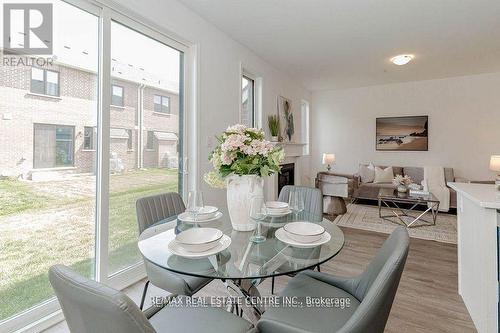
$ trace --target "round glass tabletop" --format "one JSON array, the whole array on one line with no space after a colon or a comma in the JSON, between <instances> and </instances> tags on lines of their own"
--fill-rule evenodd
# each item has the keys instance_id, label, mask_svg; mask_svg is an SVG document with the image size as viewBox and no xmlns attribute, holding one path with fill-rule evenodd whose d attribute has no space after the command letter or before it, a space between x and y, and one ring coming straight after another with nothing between
<instances>
[{"instance_id":1,"label":"round glass tabletop","mask_svg":"<svg viewBox=\"0 0 500 333\"><path fill-rule=\"evenodd\" d=\"M256 243L250 241L250 237L255 234L257 230L246 232L236 231L232 229L228 212L221 209L223 216L214 221L200 223L196 225L175 219L161 221L147 229L140 235L138 245L140 251L145 259L154 264L170 271L186 275L219 279L254 279L289 274L317 266L329 260L339 253L344 243L344 234L335 224L330 221L306 212L279 217L267 217L261 223L261 234L267 238L264 242ZM210 227L218 229L231 238L231 244L223 251L207 257L195 259L182 257L174 254L170 251L168 246L178 233L193 227ZM285 224L297 221L306 221L322 225L331 237L327 243L313 248L299 248L288 245L277 238L274 233Z\"/></svg>"}]
</instances>

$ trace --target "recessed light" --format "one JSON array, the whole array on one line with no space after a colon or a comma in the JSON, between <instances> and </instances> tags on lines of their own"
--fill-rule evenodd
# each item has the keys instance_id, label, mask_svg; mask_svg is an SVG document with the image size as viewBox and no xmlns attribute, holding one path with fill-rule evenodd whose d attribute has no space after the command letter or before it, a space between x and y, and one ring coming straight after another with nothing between
<instances>
[{"instance_id":1,"label":"recessed light","mask_svg":"<svg viewBox=\"0 0 500 333\"><path fill-rule=\"evenodd\" d=\"M408 63L412 60L414 59L414 55L410 54L401 54L403 55L398 55L390 59L392 63L399 66L404 65Z\"/></svg>"}]
</instances>

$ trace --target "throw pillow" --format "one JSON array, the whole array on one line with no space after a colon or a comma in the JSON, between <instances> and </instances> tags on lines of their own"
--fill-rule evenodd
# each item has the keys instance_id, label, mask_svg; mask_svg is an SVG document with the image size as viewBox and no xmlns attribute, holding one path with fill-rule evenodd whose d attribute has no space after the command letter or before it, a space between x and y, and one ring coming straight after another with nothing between
<instances>
[{"instance_id":1,"label":"throw pillow","mask_svg":"<svg viewBox=\"0 0 500 333\"><path fill-rule=\"evenodd\" d=\"M375 176L374 183L391 183L394 177L393 171L393 167L388 167L385 169L383 169L379 167L375 167Z\"/></svg>"},{"instance_id":2,"label":"throw pillow","mask_svg":"<svg viewBox=\"0 0 500 333\"><path fill-rule=\"evenodd\" d=\"M371 163L370 165L361 165L360 164L358 173L360 177L362 183L370 183L374 181L375 177L375 172L374 168Z\"/></svg>"}]
</instances>

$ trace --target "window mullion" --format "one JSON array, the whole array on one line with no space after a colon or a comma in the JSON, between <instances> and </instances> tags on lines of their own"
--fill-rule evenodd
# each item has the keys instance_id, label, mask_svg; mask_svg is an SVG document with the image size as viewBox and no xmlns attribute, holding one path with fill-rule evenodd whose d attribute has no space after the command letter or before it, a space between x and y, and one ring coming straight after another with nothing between
<instances>
[{"instance_id":1,"label":"window mullion","mask_svg":"<svg viewBox=\"0 0 500 333\"><path fill-rule=\"evenodd\" d=\"M111 17L109 9L103 8L100 20L99 49L99 97L97 154L98 158L97 169L97 190L96 213L96 270L95 277L97 281L107 282L108 278L108 264L109 216L109 165L110 143L110 122L111 86Z\"/></svg>"}]
</instances>

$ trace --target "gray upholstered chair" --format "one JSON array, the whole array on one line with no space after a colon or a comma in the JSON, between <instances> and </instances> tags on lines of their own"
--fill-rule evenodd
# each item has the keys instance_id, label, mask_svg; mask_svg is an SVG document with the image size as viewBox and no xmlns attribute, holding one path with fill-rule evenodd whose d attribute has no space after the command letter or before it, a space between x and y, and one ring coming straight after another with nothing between
<instances>
[{"instance_id":1,"label":"gray upholstered chair","mask_svg":"<svg viewBox=\"0 0 500 333\"><path fill-rule=\"evenodd\" d=\"M281 190L279 194L278 201L285 202L289 202L289 196L291 191L297 191L302 193L304 200L304 210L312 214L318 218L318 222L322 220L323 208L323 199L321 190L316 188L301 186L297 186L285 185Z\"/></svg>"},{"instance_id":2,"label":"gray upholstered chair","mask_svg":"<svg viewBox=\"0 0 500 333\"><path fill-rule=\"evenodd\" d=\"M279 194L278 201L285 202L289 202L289 196L291 191L298 191L302 193L304 200L304 210L309 213L311 213L316 219L317 217L317 222L321 222L323 213L323 196L321 191L317 188L307 187L303 186L299 186L285 185L281 190ZM275 277L271 277L271 293L274 294ZM318 271L320 270L319 264L317 267Z\"/></svg>"},{"instance_id":3,"label":"gray upholstered chair","mask_svg":"<svg viewBox=\"0 0 500 333\"><path fill-rule=\"evenodd\" d=\"M138 199L136 203L136 210L140 234L146 229L154 224L175 219L177 215L185 211L185 206L181 196L177 193L171 192L146 197ZM149 279L145 285L141 301L140 308L143 308L148 287L150 282L154 285L162 289L174 294L191 296L202 288L211 281L210 279L177 274L164 269L144 259L145 268Z\"/></svg>"},{"instance_id":4,"label":"gray upholstered chair","mask_svg":"<svg viewBox=\"0 0 500 333\"><path fill-rule=\"evenodd\" d=\"M248 332L252 327L251 323L233 314L217 308L174 307L152 308L143 313L131 299L123 293L79 275L65 266L57 265L50 268L49 273L49 279L58 299L71 333L143 333L166 332L202 332L207 333L214 332Z\"/></svg>"},{"instance_id":5,"label":"gray upholstered chair","mask_svg":"<svg viewBox=\"0 0 500 333\"><path fill-rule=\"evenodd\" d=\"M344 302L344 309L337 307L313 307L309 308L277 307L271 308L264 313L257 325L259 332L266 333L332 332L345 333L383 333L400 280L409 250L409 238L407 230L399 226L386 241L366 270L360 275L354 278L341 278L314 271L305 271L299 274L290 281L280 296L301 298L310 297L336 298L340 300L351 300L348 308Z\"/></svg>"}]
</instances>

